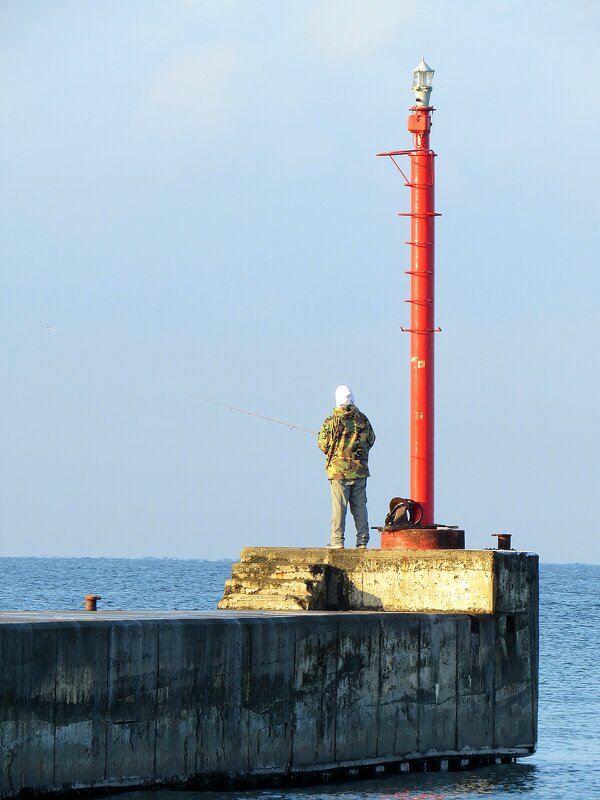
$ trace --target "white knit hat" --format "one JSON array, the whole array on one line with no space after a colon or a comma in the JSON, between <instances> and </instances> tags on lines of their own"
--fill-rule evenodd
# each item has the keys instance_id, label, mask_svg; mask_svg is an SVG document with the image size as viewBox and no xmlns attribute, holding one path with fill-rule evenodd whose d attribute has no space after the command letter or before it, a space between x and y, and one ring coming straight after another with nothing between
<instances>
[{"instance_id":1,"label":"white knit hat","mask_svg":"<svg viewBox=\"0 0 600 800\"><path fill-rule=\"evenodd\" d=\"M354 397L352 392L350 388L346 385L342 385L344 384L338 386L335 392L335 399L336 407L350 405L354 405Z\"/></svg>"}]
</instances>

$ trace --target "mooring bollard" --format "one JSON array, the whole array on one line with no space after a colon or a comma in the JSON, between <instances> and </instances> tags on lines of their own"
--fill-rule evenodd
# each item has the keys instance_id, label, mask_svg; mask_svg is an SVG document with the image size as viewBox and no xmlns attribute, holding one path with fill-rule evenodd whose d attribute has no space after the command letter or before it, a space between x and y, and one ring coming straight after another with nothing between
<instances>
[{"instance_id":1,"label":"mooring bollard","mask_svg":"<svg viewBox=\"0 0 600 800\"><path fill-rule=\"evenodd\" d=\"M85 611L97 611L97 601L102 599L101 596L93 594L89 594L85 596Z\"/></svg>"},{"instance_id":2,"label":"mooring bollard","mask_svg":"<svg viewBox=\"0 0 600 800\"><path fill-rule=\"evenodd\" d=\"M502 550L511 550L511 534L503 533L495 533L491 536L497 537L498 541L497 549Z\"/></svg>"}]
</instances>

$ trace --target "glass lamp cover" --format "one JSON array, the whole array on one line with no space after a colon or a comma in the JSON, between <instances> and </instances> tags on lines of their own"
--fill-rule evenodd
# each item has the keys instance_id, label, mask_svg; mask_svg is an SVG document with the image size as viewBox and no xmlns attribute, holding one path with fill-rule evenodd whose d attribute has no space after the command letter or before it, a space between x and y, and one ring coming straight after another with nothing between
<instances>
[{"instance_id":1,"label":"glass lamp cover","mask_svg":"<svg viewBox=\"0 0 600 800\"><path fill-rule=\"evenodd\" d=\"M433 78L434 70L420 70L416 69L413 74L413 88L431 88Z\"/></svg>"}]
</instances>

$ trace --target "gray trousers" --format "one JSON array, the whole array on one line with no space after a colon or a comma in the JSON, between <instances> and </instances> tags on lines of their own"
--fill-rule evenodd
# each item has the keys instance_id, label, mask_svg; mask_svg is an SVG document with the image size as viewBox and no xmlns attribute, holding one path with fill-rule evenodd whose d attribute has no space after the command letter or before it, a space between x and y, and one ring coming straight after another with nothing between
<instances>
[{"instance_id":1,"label":"gray trousers","mask_svg":"<svg viewBox=\"0 0 600 800\"><path fill-rule=\"evenodd\" d=\"M366 489L367 477L353 480L330 480L332 503L331 545L344 545L344 540L346 515L348 503L354 520L357 534L356 545L368 544L369 538L369 527L368 522Z\"/></svg>"}]
</instances>

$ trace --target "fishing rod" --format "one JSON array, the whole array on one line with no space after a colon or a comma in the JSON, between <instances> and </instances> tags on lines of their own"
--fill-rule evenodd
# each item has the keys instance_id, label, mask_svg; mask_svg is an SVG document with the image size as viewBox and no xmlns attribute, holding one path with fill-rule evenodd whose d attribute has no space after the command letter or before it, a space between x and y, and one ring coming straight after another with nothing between
<instances>
[{"instance_id":1,"label":"fishing rod","mask_svg":"<svg viewBox=\"0 0 600 800\"><path fill-rule=\"evenodd\" d=\"M227 410L234 411L255 417L287 427L291 430L299 430L316 435L318 432L293 423L291 423L243 409L231 406L199 396L190 395L190 398L203 401L209 404L221 407Z\"/></svg>"}]
</instances>

